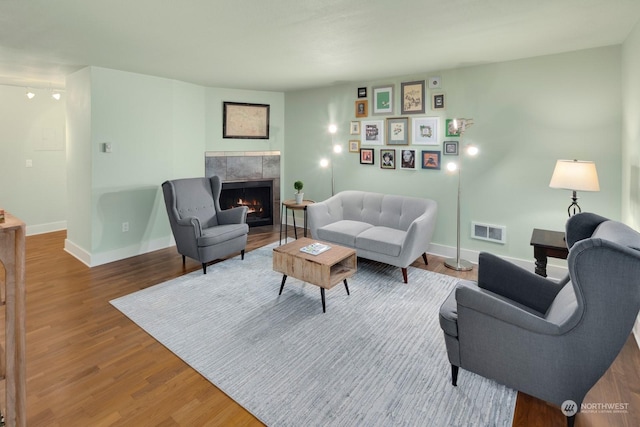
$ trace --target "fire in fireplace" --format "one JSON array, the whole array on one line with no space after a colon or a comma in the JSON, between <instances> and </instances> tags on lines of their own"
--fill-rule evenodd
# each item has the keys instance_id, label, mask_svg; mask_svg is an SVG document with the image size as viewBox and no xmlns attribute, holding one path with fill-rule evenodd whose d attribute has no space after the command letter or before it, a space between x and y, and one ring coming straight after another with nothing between
<instances>
[{"instance_id":1,"label":"fire in fireplace","mask_svg":"<svg viewBox=\"0 0 640 427\"><path fill-rule=\"evenodd\" d=\"M222 189L220 197L220 207L224 210L234 207L243 206L248 206L247 223L250 227L269 225L273 224L273 180L260 181L224 182L222 185Z\"/></svg>"}]
</instances>

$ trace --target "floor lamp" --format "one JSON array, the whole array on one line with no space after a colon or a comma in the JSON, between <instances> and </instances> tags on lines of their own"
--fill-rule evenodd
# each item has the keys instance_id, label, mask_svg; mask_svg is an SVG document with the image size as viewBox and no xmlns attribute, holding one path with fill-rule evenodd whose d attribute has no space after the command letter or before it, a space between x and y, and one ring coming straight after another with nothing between
<instances>
[{"instance_id":1,"label":"floor lamp","mask_svg":"<svg viewBox=\"0 0 640 427\"><path fill-rule=\"evenodd\" d=\"M447 165L447 169L451 172L457 172L458 183L457 190L457 230L456 253L456 257L445 259L444 266L457 271L470 271L473 267L472 263L461 258L460 254L461 246L460 242L461 238L460 204L461 194L461 179L460 174L462 157L465 153L470 156L474 156L478 154L478 148L472 145L470 145L460 154L459 163L451 162ZM454 131L458 131L457 133L461 136L465 129L474 123L471 119L454 119L453 122Z\"/></svg>"},{"instance_id":2,"label":"floor lamp","mask_svg":"<svg viewBox=\"0 0 640 427\"><path fill-rule=\"evenodd\" d=\"M331 169L331 196L335 195L334 167L334 159L333 155L331 160L324 158L320 160L320 166L324 168L330 165ZM333 124L329 126L329 131L331 135L332 143L332 147L333 153L338 154L342 152L342 146L338 144L334 144L333 137L337 130L337 126Z\"/></svg>"}]
</instances>

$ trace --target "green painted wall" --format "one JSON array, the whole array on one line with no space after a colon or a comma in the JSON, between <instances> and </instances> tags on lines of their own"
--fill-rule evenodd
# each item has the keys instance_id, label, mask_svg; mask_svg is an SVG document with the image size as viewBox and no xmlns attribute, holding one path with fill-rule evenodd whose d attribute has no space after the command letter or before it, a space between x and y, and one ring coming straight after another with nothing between
<instances>
[{"instance_id":1,"label":"green painted wall","mask_svg":"<svg viewBox=\"0 0 640 427\"><path fill-rule=\"evenodd\" d=\"M360 136L349 135L349 122L355 120L354 104L358 87L367 87L370 106L372 87L390 83L395 85L395 114L391 116L374 116L367 119L399 117L400 83L440 76L443 85L438 91L446 94L446 110L432 110L428 104L425 116L438 116L440 120L440 144L446 139L443 132L445 119L455 117L473 118L475 123L463 136L461 146L472 142L482 150L476 159L463 158L461 215L462 231L461 247L473 252L486 251L526 260L533 258L529 241L533 227L562 230L567 217L566 209L570 202L570 191L550 189L548 185L556 160L577 158L596 161L601 187L600 193L579 193L582 208L613 218L621 217L621 47L606 47L550 56L365 82L286 93L286 155L283 188L297 179L304 180L306 197L320 201L330 195L330 171L319 167L320 157L330 157L332 141L327 129L330 123L336 123L339 129L333 140L342 145L346 152L334 156L334 173L336 190L355 189L433 198L439 203L438 223L432 243L441 252L451 251L456 241L456 177L443 170L381 170L378 157L374 166L360 165L358 154L347 152L347 142ZM471 220L507 226L507 245L470 239ZM440 146L412 146L417 149L443 150ZM442 156L444 164L450 156ZM432 96L427 89L427 100Z\"/></svg>"},{"instance_id":2,"label":"green painted wall","mask_svg":"<svg viewBox=\"0 0 640 427\"><path fill-rule=\"evenodd\" d=\"M284 95L280 93L208 88L168 79L89 66L68 77L67 90L72 96L67 111L69 127L69 159L67 167L70 208L66 248L89 265L96 265L168 246L172 241L160 185L167 179L204 176L205 151L247 151L282 150L284 143ZM223 101L266 103L271 105L271 138L267 140L222 140L222 105ZM112 153L103 152L103 143L111 143ZM129 224L129 232L121 232L124 222Z\"/></svg>"}]
</instances>

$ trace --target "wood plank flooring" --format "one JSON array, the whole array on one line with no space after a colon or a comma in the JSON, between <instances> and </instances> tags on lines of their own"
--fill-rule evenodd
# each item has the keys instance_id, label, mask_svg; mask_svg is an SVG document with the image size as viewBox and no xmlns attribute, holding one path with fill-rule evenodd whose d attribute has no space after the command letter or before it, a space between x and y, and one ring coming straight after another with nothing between
<instances>
[{"instance_id":1,"label":"wood plank flooring","mask_svg":"<svg viewBox=\"0 0 640 427\"><path fill-rule=\"evenodd\" d=\"M29 426L66 426L253 426L262 424L255 418L109 304L110 300L182 275L201 268L197 262L188 259L185 268L174 247L89 269L63 250L65 231L27 237L27 413ZM588 402L622 402L628 404L628 414L579 414L575 426L640 426L640 352L631 338L613 365L586 398ZM519 394L514 419L514 426L564 426L565 420L559 410L531 397ZM252 228L247 247L248 251L278 240L278 229L271 227ZM420 258L413 266L449 275L474 279L476 272L457 273L444 267L442 259L430 255L427 267ZM215 268L210 267L209 273L215 281ZM399 285L403 285L399 269Z\"/></svg>"}]
</instances>

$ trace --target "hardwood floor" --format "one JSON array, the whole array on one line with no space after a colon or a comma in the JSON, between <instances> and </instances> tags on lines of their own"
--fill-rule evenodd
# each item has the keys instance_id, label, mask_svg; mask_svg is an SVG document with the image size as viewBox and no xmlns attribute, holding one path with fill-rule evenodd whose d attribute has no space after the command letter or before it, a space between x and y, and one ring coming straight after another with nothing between
<instances>
[{"instance_id":1,"label":"hardwood floor","mask_svg":"<svg viewBox=\"0 0 640 427\"><path fill-rule=\"evenodd\" d=\"M184 269L181 258L173 247L90 269L65 252L63 248L65 231L27 237L27 413L29 426L221 426L247 426L262 425L255 418L109 304L110 300L201 268L197 262L188 259ZM640 426L640 352L631 337L618 359L587 397L586 402L627 403L628 414L578 414L575 426ZM519 394L513 426L565 426L565 420L560 411L534 398ZM278 240L277 228L269 227L252 229L247 247L248 251ZM449 275L473 279L476 272L458 273L446 268L441 259L429 255L429 265L425 266L421 259L415 262L414 266ZM213 267L209 272L214 281Z\"/></svg>"}]
</instances>

